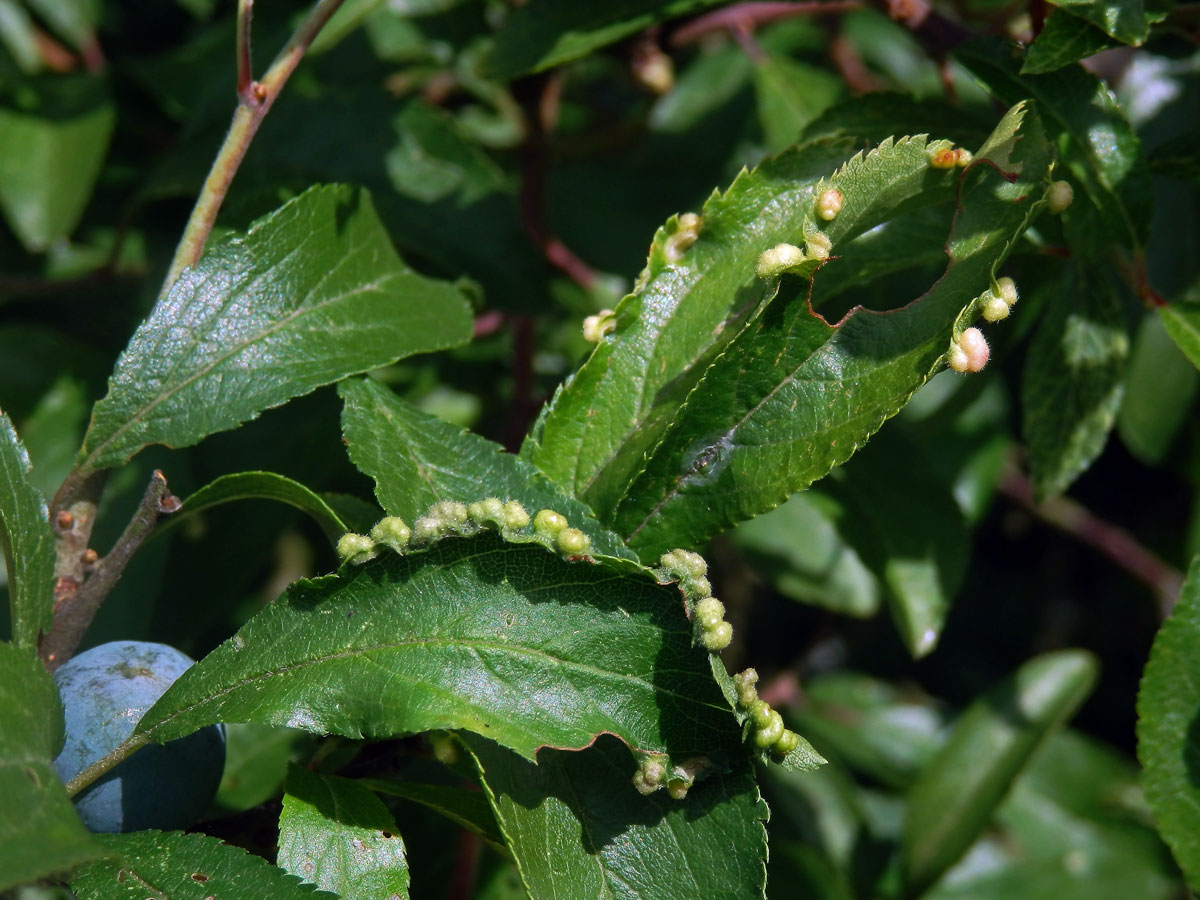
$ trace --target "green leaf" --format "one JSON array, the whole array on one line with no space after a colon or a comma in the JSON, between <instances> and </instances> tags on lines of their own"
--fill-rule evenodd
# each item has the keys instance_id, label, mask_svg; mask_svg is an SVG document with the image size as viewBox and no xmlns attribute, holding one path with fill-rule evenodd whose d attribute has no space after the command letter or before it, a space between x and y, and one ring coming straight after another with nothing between
<instances>
[{"instance_id":1,"label":"green leaf","mask_svg":"<svg viewBox=\"0 0 1200 900\"><path fill-rule=\"evenodd\" d=\"M603 527L585 504L568 496L536 468L487 439L419 411L383 385L370 380L347 381L338 387L345 404L341 425L351 461L376 482L376 496L388 514L404 517L410 524L436 502L444 500L470 502L490 496L520 501L532 516L545 507L559 512L591 538L594 550L602 555L634 558L619 537Z\"/></svg>"},{"instance_id":2,"label":"green leaf","mask_svg":"<svg viewBox=\"0 0 1200 900\"><path fill-rule=\"evenodd\" d=\"M623 897L662 900L691 900L698 897L762 900L765 878L766 836L763 824L768 815L748 765L742 764L729 773L696 781L682 802L671 799L663 790L644 798L630 786L637 766L624 749L608 738L581 752L543 751L534 765L488 741L468 736L468 744L479 765L483 783L531 900L574 900L586 897Z\"/></svg>"},{"instance_id":3,"label":"green leaf","mask_svg":"<svg viewBox=\"0 0 1200 900\"><path fill-rule=\"evenodd\" d=\"M3 548L5 568L8 574L8 591L13 640L19 647L36 650L40 633L49 629L52 616L55 561L55 539L50 526L46 501L29 480L31 467L28 456L8 416L0 410L0 544Z\"/></svg>"},{"instance_id":4,"label":"green leaf","mask_svg":"<svg viewBox=\"0 0 1200 900\"><path fill-rule=\"evenodd\" d=\"M301 730L250 724L232 723L225 726L226 764L213 806L223 815L247 810L275 796L283 784L289 762L298 759L305 752L311 754L313 737Z\"/></svg>"},{"instance_id":5,"label":"green leaf","mask_svg":"<svg viewBox=\"0 0 1200 900\"><path fill-rule=\"evenodd\" d=\"M1037 119L1018 106L1011 110L987 144L976 155L977 164L964 176L959 209L946 244L947 269L919 299L897 298L899 308L884 313L857 309L832 326L809 309L807 280L785 275L767 309L742 331L687 398L636 481L623 489L613 526L644 559L675 546L695 548L730 525L770 509L850 457L937 369L961 320L974 317L974 299L986 291L995 270L1038 207L1047 165L1046 148ZM904 139L853 161L831 179L847 197L842 212L826 228L836 251L841 240L878 223L878 213L929 189L932 180L923 139Z\"/></svg>"},{"instance_id":6,"label":"green leaf","mask_svg":"<svg viewBox=\"0 0 1200 900\"><path fill-rule=\"evenodd\" d=\"M917 99L908 94L888 92L874 92L844 100L829 108L805 129L803 139L808 142L821 137L848 137L871 144L879 144L895 135L909 133L916 122L920 124L920 130L968 147L977 147L988 137L994 125L994 117L981 115L969 109L937 100Z\"/></svg>"},{"instance_id":7,"label":"green leaf","mask_svg":"<svg viewBox=\"0 0 1200 900\"><path fill-rule=\"evenodd\" d=\"M1089 694L1099 672L1096 659L1084 651L1061 651L1032 659L974 703L960 717L948 742L926 766L908 795L909 806L902 834L901 859L907 892L915 896L930 885L971 846L987 824L1012 783L1045 737L1068 719Z\"/></svg>"},{"instance_id":8,"label":"green leaf","mask_svg":"<svg viewBox=\"0 0 1200 900\"><path fill-rule=\"evenodd\" d=\"M1049 73L1055 71L1101 51L1117 45L1104 31L1084 19L1063 10L1052 10L1046 20L1043 28L1029 48L1020 71L1022 75Z\"/></svg>"},{"instance_id":9,"label":"green leaf","mask_svg":"<svg viewBox=\"0 0 1200 900\"><path fill-rule=\"evenodd\" d=\"M422 277L406 267L397 256L365 192L342 186L314 187L251 226L246 235L214 240L197 266L184 272L134 335L110 379L108 395L97 403L78 465L85 472L121 464L148 444L192 445L211 433L229 429L314 388L410 355L461 344L471 337L471 321L466 301L452 285Z\"/></svg>"},{"instance_id":10,"label":"green leaf","mask_svg":"<svg viewBox=\"0 0 1200 900\"><path fill-rule=\"evenodd\" d=\"M278 867L347 900L402 899L408 896L409 875L404 844L392 815L371 790L354 780L311 772L300 766L292 765L289 770L279 825Z\"/></svg>"},{"instance_id":11,"label":"green leaf","mask_svg":"<svg viewBox=\"0 0 1200 900\"><path fill-rule=\"evenodd\" d=\"M293 479L272 472L244 472L222 476L196 491L185 500L179 511L166 520L160 528L159 533L175 527L192 516L228 502L249 499L272 500L290 505L312 517L333 544L350 529L335 510L321 497Z\"/></svg>"},{"instance_id":12,"label":"green leaf","mask_svg":"<svg viewBox=\"0 0 1200 900\"><path fill-rule=\"evenodd\" d=\"M585 2L562 3L557 0L531 0L509 13L484 64L485 74L492 78L507 79L549 68L579 57L665 20L717 4L720 0L607 0L603 3Z\"/></svg>"},{"instance_id":13,"label":"green leaf","mask_svg":"<svg viewBox=\"0 0 1200 900\"><path fill-rule=\"evenodd\" d=\"M1167 332L1179 348L1196 367L1200 369L1200 304L1174 304L1160 309L1159 314Z\"/></svg>"},{"instance_id":14,"label":"green leaf","mask_svg":"<svg viewBox=\"0 0 1200 900\"><path fill-rule=\"evenodd\" d=\"M1054 0L1055 6L1089 23L1123 44L1140 46L1149 35L1149 23L1142 0Z\"/></svg>"},{"instance_id":15,"label":"green leaf","mask_svg":"<svg viewBox=\"0 0 1200 900\"><path fill-rule=\"evenodd\" d=\"M1106 272L1081 262L1068 267L1058 283L1047 282L1045 288L1051 295L1051 307L1040 323L1032 341L1022 381L1023 429L1036 496L1041 499L1063 492L1099 455L1113 426L1123 393L1123 379L1130 341L1123 312Z\"/></svg>"},{"instance_id":16,"label":"green leaf","mask_svg":"<svg viewBox=\"0 0 1200 900\"><path fill-rule=\"evenodd\" d=\"M1193 129L1166 141L1153 150L1148 159L1148 165L1151 172L1170 177L1189 181L1195 184L1200 184L1200 129Z\"/></svg>"},{"instance_id":17,"label":"green leaf","mask_svg":"<svg viewBox=\"0 0 1200 900\"><path fill-rule=\"evenodd\" d=\"M100 16L100 4L94 0L25 0L31 9L57 33L64 38L76 49L87 51L89 45L94 43L96 39L94 30Z\"/></svg>"},{"instance_id":18,"label":"green leaf","mask_svg":"<svg viewBox=\"0 0 1200 900\"><path fill-rule=\"evenodd\" d=\"M878 581L840 532L839 525L845 518L845 509L830 496L811 489L794 496L776 509L741 524L732 534L733 539L748 557L755 572L766 579L783 595L843 614L865 619L878 611L881 589Z\"/></svg>"},{"instance_id":19,"label":"green leaf","mask_svg":"<svg viewBox=\"0 0 1200 900\"><path fill-rule=\"evenodd\" d=\"M321 900L329 896L319 892L261 858L213 837L175 832L142 831L126 834L98 835L97 839L113 858L93 863L77 871L71 879L71 887L79 900L145 900L149 896L174 900L205 900L210 897L252 897L256 900Z\"/></svg>"},{"instance_id":20,"label":"green leaf","mask_svg":"<svg viewBox=\"0 0 1200 900\"><path fill-rule=\"evenodd\" d=\"M1108 86L1077 65L1042 75L1019 75L1021 57L1016 48L993 40L979 38L955 50L954 56L983 82L1002 102L1013 103L1032 98L1044 119L1049 139L1057 145L1063 163L1080 186L1099 212L1106 236L1138 251L1146 239L1150 216L1150 187L1137 136L1116 103Z\"/></svg>"},{"instance_id":21,"label":"green leaf","mask_svg":"<svg viewBox=\"0 0 1200 900\"><path fill-rule=\"evenodd\" d=\"M1173 310L1169 307L1145 315L1135 338L1125 381L1125 394L1117 419L1118 432L1122 441L1136 457L1149 465L1158 465L1163 461L1183 426L1191 419L1192 402L1200 385L1200 374L1168 334L1164 326L1165 316Z\"/></svg>"},{"instance_id":22,"label":"green leaf","mask_svg":"<svg viewBox=\"0 0 1200 900\"><path fill-rule=\"evenodd\" d=\"M838 100L842 92L842 80L824 70L803 64L785 56L772 55L759 62L755 68L755 82L759 119L766 138L768 152L777 153L796 142L807 125Z\"/></svg>"},{"instance_id":23,"label":"green leaf","mask_svg":"<svg viewBox=\"0 0 1200 900\"><path fill-rule=\"evenodd\" d=\"M0 642L0 891L58 874L103 853L79 819L51 763L63 743L63 713L55 683L32 651Z\"/></svg>"},{"instance_id":24,"label":"green leaf","mask_svg":"<svg viewBox=\"0 0 1200 900\"><path fill-rule=\"evenodd\" d=\"M437 812L492 844L501 853L507 855L508 851L488 801L477 789L456 788L441 784L418 783L411 780L398 781L366 778L358 782L374 791L413 801Z\"/></svg>"},{"instance_id":25,"label":"green leaf","mask_svg":"<svg viewBox=\"0 0 1200 900\"><path fill-rule=\"evenodd\" d=\"M928 654L937 646L952 599L960 586L970 551L966 521L950 493L929 468L918 447L885 429L828 482L826 490L842 500L847 512L843 520L843 534L887 587L892 617L909 652L915 659Z\"/></svg>"},{"instance_id":26,"label":"green leaf","mask_svg":"<svg viewBox=\"0 0 1200 900\"><path fill-rule=\"evenodd\" d=\"M637 750L667 754L732 753L740 749L740 728L712 675L707 652L693 646L692 629L677 590L602 564L568 563L540 546L504 544L496 534L467 539L448 539L403 558L392 555L334 576L299 582L180 678L142 719L135 733L161 743L213 722L259 722L355 737L383 738L437 729L466 729L483 734L529 758L542 746L575 748L588 745L599 733L612 733Z\"/></svg>"},{"instance_id":27,"label":"green leaf","mask_svg":"<svg viewBox=\"0 0 1200 900\"><path fill-rule=\"evenodd\" d=\"M1193 561L1178 602L1155 638L1138 693L1138 756L1143 768L1143 785L1157 825L1193 890L1200 890L1200 704L1200 556Z\"/></svg>"},{"instance_id":28,"label":"green leaf","mask_svg":"<svg viewBox=\"0 0 1200 900\"><path fill-rule=\"evenodd\" d=\"M0 0L0 42L23 74L31 74L37 72L42 66L43 60L37 44L37 30L29 14L17 0Z\"/></svg>"},{"instance_id":29,"label":"green leaf","mask_svg":"<svg viewBox=\"0 0 1200 900\"><path fill-rule=\"evenodd\" d=\"M89 76L60 76L39 81L20 106L0 106L0 209L24 247L31 252L41 252L74 230L92 193L113 132L116 114L103 83Z\"/></svg>"}]
</instances>

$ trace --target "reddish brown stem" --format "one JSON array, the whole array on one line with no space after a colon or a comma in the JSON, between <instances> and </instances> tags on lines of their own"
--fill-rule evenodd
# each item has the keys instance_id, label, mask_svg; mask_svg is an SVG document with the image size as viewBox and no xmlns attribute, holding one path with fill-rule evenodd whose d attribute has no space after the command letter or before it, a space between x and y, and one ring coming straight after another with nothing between
<instances>
[{"instance_id":1,"label":"reddish brown stem","mask_svg":"<svg viewBox=\"0 0 1200 900\"><path fill-rule=\"evenodd\" d=\"M863 7L861 0L806 0L806 2L745 2L732 5L701 16L675 30L671 37L671 43L677 47L700 40L711 34L724 31L736 34L740 32L749 33L765 24L790 17L838 14Z\"/></svg>"},{"instance_id":2,"label":"reddish brown stem","mask_svg":"<svg viewBox=\"0 0 1200 900\"><path fill-rule=\"evenodd\" d=\"M1000 491L1038 519L1059 529L1092 547L1152 590L1158 599L1161 616L1167 616L1179 595L1183 582L1183 575L1139 543L1130 533L1105 521L1077 502L1065 496L1051 498L1041 503L1036 503L1031 481L1014 467L1001 480Z\"/></svg>"}]
</instances>

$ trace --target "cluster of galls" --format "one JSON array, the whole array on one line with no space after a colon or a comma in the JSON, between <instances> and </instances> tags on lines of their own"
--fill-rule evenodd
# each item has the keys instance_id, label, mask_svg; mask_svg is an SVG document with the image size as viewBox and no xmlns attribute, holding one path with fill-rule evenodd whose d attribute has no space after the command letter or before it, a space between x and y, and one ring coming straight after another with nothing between
<instances>
[{"instance_id":1,"label":"cluster of galls","mask_svg":"<svg viewBox=\"0 0 1200 900\"><path fill-rule=\"evenodd\" d=\"M970 164L973 159L973 153L963 148L955 148L952 142L945 140L938 140L929 143L926 150L930 167L937 169L948 170L957 167L963 168Z\"/></svg>"},{"instance_id":2,"label":"cluster of galls","mask_svg":"<svg viewBox=\"0 0 1200 900\"><path fill-rule=\"evenodd\" d=\"M649 795L665 786L672 799L683 800L697 779L713 768L711 761L705 756L692 757L677 765L670 765L662 757L645 756L633 779L633 785L642 795Z\"/></svg>"},{"instance_id":3,"label":"cluster of galls","mask_svg":"<svg viewBox=\"0 0 1200 900\"><path fill-rule=\"evenodd\" d=\"M799 735L784 726L781 715L758 697L756 686L759 676L755 669L749 668L733 677L737 692L739 706L746 710L753 727L753 739L756 746L784 757L796 749L800 741Z\"/></svg>"},{"instance_id":4,"label":"cluster of galls","mask_svg":"<svg viewBox=\"0 0 1200 900\"><path fill-rule=\"evenodd\" d=\"M728 647L732 640L733 632L731 624L724 620L725 608L721 601L712 596L711 585L707 577L707 563L700 554L680 549L676 549L662 555L657 575L662 581L677 581L680 589L688 602L697 631L696 640L710 652L717 652Z\"/></svg>"},{"instance_id":5,"label":"cluster of galls","mask_svg":"<svg viewBox=\"0 0 1200 900\"><path fill-rule=\"evenodd\" d=\"M379 521L367 535L347 533L338 540L337 551L343 561L358 564L374 559L384 547L402 555L411 549L418 549L446 536L472 536L486 529L495 529L507 540L517 537L530 538L568 557L586 556L591 547L590 538L578 529L570 527L567 519L555 510L543 509L532 518L533 532L527 532L531 519L525 507L516 501L491 497L470 504L454 501L441 501L434 504L410 527L401 517L389 516Z\"/></svg>"}]
</instances>

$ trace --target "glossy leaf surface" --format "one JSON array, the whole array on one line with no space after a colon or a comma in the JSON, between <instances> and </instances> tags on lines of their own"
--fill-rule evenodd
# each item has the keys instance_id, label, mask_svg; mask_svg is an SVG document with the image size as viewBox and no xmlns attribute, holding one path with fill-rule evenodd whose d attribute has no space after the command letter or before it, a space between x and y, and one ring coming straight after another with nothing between
<instances>
[{"instance_id":1,"label":"glossy leaf surface","mask_svg":"<svg viewBox=\"0 0 1200 900\"><path fill-rule=\"evenodd\" d=\"M1083 19L1063 10L1055 10L1047 17L1043 28L1030 46L1020 71L1023 75L1053 72L1117 44L1103 30Z\"/></svg>"},{"instance_id":2,"label":"glossy leaf surface","mask_svg":"<svg viewBox=\"0 0 1200 900\"><path fill-rule=\"evenodd\" d=\"M741 744L738 725L710 672L707 652L692 646L692 631L676 589L585 562L568 563L539 546L508 545L491 533L472 539L445 539L427 551L400 558L390 555L339 575L299 582L180 678L139 723L139 733L162 742L217 721L288 725L322 733L381 738L436 729L465 729L484 734L530 759L540 746L583 747L601 733L613 733L636 749L672 754L731 752Z\"/></svg>"},{"instance_id":3,"label":"glossy leaf surface","mask_svg":"<svg viewBox=\"0 0 1200 900\"><path fill-rule=\"evenodd\" d=\"M0 410L0 537L8 583L9 609L14 643L22 648L36 649L40 632L48 630L51 623L54 585L55 539L49 523L46 501L30 482L30 463L28 455L8 416Z\"/></svg>"},{"instance_id":4,"label":"glossy leaf surface","mask_svg":"<svg viewBox=\"0 0 1200 900\"><path fill-rule=\"evenodd\" d=\"M576 900L581 897L674 900L704 896L751 900L762 897L765 871L767 809L745 762L732 771L696 781L683 801L674 800L661 790L644 798L630 784L637 766L623 747L607 738L580 752L542 751L535 765L492 743L471 737L467 742L476 760L498 821L532 900Z\"/></svg>"},{"instance_id":5,"label":"glossy leaf surface","mask_svg":"<svg viewBox=\"0 0 1200 900\"><path fill-rule=\"evenodd\" d=\"M65 872L75 865L103 853L77 815L51 762L61 749L63 738L62 708L54 682L32 651L0 642L0 891Z\"/></svg>"},{"instance_id":6,"label":"glossy leaf surface","mask_svg":"<svg viewBox=\"0 0 1200 900\"><path fill-rule=\"evenodd\" d=\"M1149 24L1142 0L1055 0L1055 6L1089 23L1123 44L1138 45L1144 42L1149 32Z\"/></svg>"},{"instance_id":7,"label":"glossy leaf surface","mask_svg":"<svg viewBox=\"0 0 1200 900\"><path fill-rule=\"evenodd\" d=\"M375 794L355 780L312 772L294 764L289 770L279 823L279 867L305 881L348 900L402 899L408 896L409 876L404 844L392 815Z\"/></svg>"},{"instance_id":8,"label":"glossy leaf surface","mask_svg":"<svg viewBox=\"0 0 1200 900\"><path fill-rule=\"evenodd\" d=\"M640 554L649 555L674 546L696 547L729 525L770 509L847 459L938 369L959 320L988 286L994 270L1036 210L1048 158L1037 119L1017 106L1008 114L964 177L959 210L946 245L947 268L926 294L890 312L855 310L833 326L810 311L807 280L784 276L768 308L739 335L705 375L619 506L614 526ZM902 140L854 161L832 179L848 198L840 215L826 227L836 250L839 239L876 224L880 213L930 187L931 173L923 140ZM863 191L861 211L851 206Z\"/></svg>"},{"instance_id":9,"label":"glossy leaf surface","mask_svg":"<svg viewBox=\"0 0 1200 900\"><path fill-rule=\"evenodd\" d=\"M453 286L417 275L398 258L366 194L353 188L316 186L253 225L246 234L213 241L198 266L183 273L135 334L117 364L106 397L97 403L78 465L85 471L121 464L146 445L188 446L213 433L231 428L316 387L412 354L453 346L470 339L470 318L465 300Z\"/></svg>"},{"instance_id":10,"label":"glossy leaf surface","mask_svg":"<svg viewBox=\"0 0 1200 900\"><path fill-rule=\"evenodd\" d=\"M603 527L585 504L567 495L533 466L485 438L421 412L381 384L370 380L347 381L338 388L345 403L342 426L350 457L357 467L376 481L376 497L389 515L401 516L410 524L435 502L449 500L467 502L493 497L521 502L532 517L542 508L553 508L590 537L595 552L611 556L632 556L619 537Z\"/></svg>"}]
</instances>

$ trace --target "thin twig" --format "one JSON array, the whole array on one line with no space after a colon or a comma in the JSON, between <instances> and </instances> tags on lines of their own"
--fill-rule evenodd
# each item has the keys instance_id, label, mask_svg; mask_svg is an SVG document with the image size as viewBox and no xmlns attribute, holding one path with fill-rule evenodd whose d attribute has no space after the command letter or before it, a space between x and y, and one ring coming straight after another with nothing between
<instances>
[{"instance_id":1,"label":"thin twig","mask_svg":"<svg viewBox=\"0 0 1200 900\"><path fill-rule=\"evenodd\" d=\"M235 39L236 43L237 69L236 90L239 97L246 95L250 88L252 73L251 29L253 8L253 0L239 0Z\"/></svg>"},{"instance_id":2,"label":"thin twig","mask_svg":"<svg viewBox=\"0 0 1200 900\"><path fill-rule=\"evenodd\" d=\"M698 17L674 31L670 41L675 47L695 42L715 32L748 33L765 24L790 17L838 14L861 8L863 4L858 0L805 0L805 2L747 2L735 4Z\"/></svg>"},{"instance_id":3,"label":"thin twig","mask_svg":"<svg viewBox=\"0 0 1200 900\"><path fill-rule=\"evenodd\" d=\"M1128 532L1105 521L1077 502L1064 496L1051 498L1041 503L1036 503L1032 483L1024 474L1013 467L1000 480L1000 491L1038 519L1061 530L1093 548L1152 590L1158 599L1161 616L1165 618L1170 612L1182 588L1184 575L1142 545Z\"/></svg>"},{"instance_id":4,"label":"thin twig","mask_svg":"<svg viewBox=\"0 0 1200 900\"><path fill-rule=\"evenodd\" d=\"M138 509L111 551L102 559L98 559L93 550L86 548L79 552L79 537L86 541L95 512L95 501L90 499L83 504L78 501L56 513L55 526L60 530L58 563L60 567L78 566L81 571L92 570L82 583L71 575L60 574L56 583L56 599L51 628L39 643L39 653L48 670L52 671L71 657L105 599L120 579L129 561L162 517L178 510L181 501L168 491L166 480L161 471L155 470Z\"/></svg>"},{"instance_id":5,"label":"thin twig","mask_svg":"<svg viewBox=\"0 0 1200 900\"><path fill-rule=\"evenodd\" d=\"M238 105L225 141L219 151L194 207L163 284L161 295L165 295L185 269L199 261L229 187L259 127L302 57L323 26L344 0L320 0L276 57L261 81L246 80L244 85L239 74ZM240 73L243 57L249 54L249 14L245 0L240 7L237 52Z\"/></svg>"}]
</instances>

